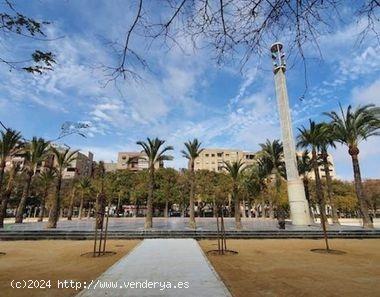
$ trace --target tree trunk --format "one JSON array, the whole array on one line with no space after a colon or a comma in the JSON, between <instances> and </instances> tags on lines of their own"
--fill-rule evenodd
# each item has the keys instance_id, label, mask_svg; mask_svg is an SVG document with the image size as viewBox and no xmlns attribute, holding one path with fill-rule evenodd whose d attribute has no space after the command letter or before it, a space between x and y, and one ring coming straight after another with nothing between
<instances>
[{"instance_id":1,"label":"tree trunk","mask_svg":"<svg viewBox=\"0 0 380 297\"><path fill-rule=\"evenodd\" d=\"M0 216L0 228L3 228L4 226L4 220L6 217L6 213L8 202L12 192L17 171L18 170L14 169L13 170L8 181L7 187L5 191L1 194Z\"/></svg>"},{"instance_id":2,"label":"tree trunk","mask_svg":"<svg viewBox=\"0 0 380 297\"><path fill-rule=\"evenodd\" d=\"M6 163L5 159L4 157L1 161L0 166L0 193L2 193L2 188L3 184L4 174Z\"/></svg>"},{"instance_id":3,"label":"tree trunk","mask_svg":"<svg viewBox=\"0 0 380 297\"><path fill-rule=\"evenodd\" d=\"M154 169L154 164L150 166L149 173L149 186L147 202L147 209L144 228L147 229L151 229L153 226L152 218L153 214L153 199L155 182Z\"/></svg>"},{"instance_id":4,"label":"tree trunk","mask_svg":"<svg viewBox=\"0 0 380 297\"><path fill-rule=\"evenodd\" d=\"M310 196L309 181L306 175L304 175L302 180L304 185L305 195L307 202L308 202L310 215L312 219L313 223L314 221L314 213L311 205Z\"/></svg>"},{"instance_id":5,"label":"tree trunk","mask_svg":"<svg viewBox=\"0 0 380 297\"><path fill-rule=\"evenodd\" d=\"M326 249L329 250L329 248L326 229L326 224L327 220L325 212L325 204L322 186L320 178L318 164L317 157L317 153L315 149L313 147L312 154L312 158L313 170L315 175L316 189L316 193L319 206L320 210L320 218L325 240L326 245Z\"/></svg>"},{"instance_id":6,"label":"tree trunk","mask_svg":"<svg viewBox=\"0 0 380 297\"><path fill-rule=\"evenodd\" d=\"M83 215L83 210L84 200L84 196L82 192L81 197L80 203L78 216L79 220L81 220Z\"/></svg>"},{"instance_id":7,"label":"tree trunk","mask_svg":"<svg viewBox=\"0 0 380 297\"><path fill-rule=\"evenodd\" d=\"M270 219L274 219L274 213L273 202L271 201L269 201L269 217Z\"/></svg>"},{"instance_id":8,"label":"tree trunk","mask_svg":"<svg viewBox=\"0 0 380 297\"><path fill-rule=\"evenodd\" d=\"M117 205L116 212L116 216L119 217L120 208L121 198L120 193L118 196Z\"/></svg>"},{"instance_id":9,"label":"tree trunk","mask_svg":"<svg viewBox=\"0 0 380 297\"><path fill-rule=\"evenodd\" d=\"M57 181L56 186L56 191L55 195L50 212L49 217L47 228L56 228L59 217L59 212L61 201L61 192L62 176L62 172L59 172Z\"/></svg>"},{"instance_id":10,"label":"tree trunk","mask_svg":"<svg viewBox=\"0 0 380 297\"><path fill-rule=\"evenodd\" d=\"M72 192L72 194L70 198L69 208L68 211L67 220L72 220L73 213L74 203L75 193L75 189L73 189Z\"/></svg>"},{"instance_id":11,"label":"tree trunk","mask_svg":"<svg viewBox=\"0 0 380 297\"><path fill-rule=\"evenodd\" d=\"M359 149L356 147L350 147L349 150L349 154L351 155L353 167L354 174L355 188L356 193L360 206L363 222L363 227L366 228L373 228L373 224L371 221L369 214L368 205L368 201L367 201L363 191L360 168L358 159Z\"/></svg>"},{"instance_id":12,"label":"tree trunk","mask_svg":"<svg viewBox=\"0 0 380 297\"><path fill-rule=\"evenodd\" d=\"M91 210L92 210L90 202L89 203L87 215L87 219L89 219L91 216ZM96 207L95 210L96 212Z\"/></svg>"},{"instance_id":13,"label":"tree trunk","mask_svg":"<svg viewBox=\"0 0 380 297\"><path fill-rule=\"evenodd\" d=\"M190 206L190 210L189 227L195 229L196 229L195 215L194 202L194 195L195 181L194 164L194 160L190 160L190 197L189 202Z\"/></svg>"},{"instance_id":14,"label":"tree trunk","mask_svg":"<svg viewBox=\"0 0 380 297\"><path fill-rule=\"evenodd\" d=\"M234 210L235 218L235 226L237 230L238 230L242 229L241 219L240 204L236 182L234 182L233 187L233 196L234 204L235 212Z\"/></svg>"},{"instance_id":15,"label":"tree trunk","mask_svg":"<svg viewBox=\"0 0 380 297\"><path fill-rule=\"evenodd\" d=\"M336 207L335 206L335 202L333 196L332 183L332 179L330 173L327 150L326 152L325 149L322 153L323 162L325 175L326 177L327 191L329 203L331 207L332 215L332 222L335 224L339 224L338 216Z\"/></svg>"},{"instance_id":16,"label":"tree trunk","mask_svg":"<svg viewBox=\"0 0 380 297\"><path fill-rule=\"evenodd\" d=\"M167 218L168 218L168 200L166 200L165 203L164 217Z\"/></svg>"},{"instance_id":17,"label":"tree trunk","mask_svg":"<svg viewBox=\"0 0 380 297\"><path fill-rule=\"evenodd\" d=\"M42 222L43 220L43 219L45 208L46 199L48 194L48 187L45 187L43 195L41 200L40 207L40 211L39 215L38 222Z\"/></svg>"},{"instance_id":18,"label":"tree trunk","mask_svg":"<svg viewBox=\"0 0 380 297\"><path fill-rule=\"evenodd\" d=\"M22 196L16 212L15 221L15 223L22 223L23 221L23 215L25 211L26 201L29 195L31 182L32 180L33 172L28 172L28 175L26 181L25 188L24 188Z\"/></svg>"},{"instance_id":19,"label":"tree trunk","mask_svg":"<svg viewBox=\"0 0 380 297\"><path fill-rule=\"evenodd\" d=\"M217 210L218 212L217 207L215 197L214 195L213 198L213 217L216 218L217 216Z\"/></svg>"},{"instance_id":20,"label":"tree trunk","mask_svg":"<svg viewBox=\"0 0 380 297\"><path fill-rule=\"evenodd\" d=\"M242 211L242 217L245 218L247 217L246 212L246 203L244 199L243 198L242 205L242 209L241 207Z\"/></svg>"}]
</instances>

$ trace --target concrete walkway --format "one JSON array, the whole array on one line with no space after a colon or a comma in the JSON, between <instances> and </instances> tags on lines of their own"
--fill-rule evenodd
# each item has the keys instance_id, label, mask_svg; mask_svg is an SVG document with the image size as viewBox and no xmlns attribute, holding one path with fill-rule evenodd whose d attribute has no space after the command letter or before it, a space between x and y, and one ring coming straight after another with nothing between
<instances>
[{"instance_id":1,"label":"concrete walkway","mask_svg":"<svg viewBox=\"0 0 380 297\"><path fill-rule=\"evenodd\" d=\"M88 296L178 296L185 297L189 296L206 297L221 297L226 296L230 297L231 295L210 264L198 244L194 239L145 239L142 243L135 248L132 252L124 257L116 263L91 284L86 284L86 289L77 295L81 297ZM104 288L105 286L111 287L113 288Z\"/></svg>"}]
</instances>

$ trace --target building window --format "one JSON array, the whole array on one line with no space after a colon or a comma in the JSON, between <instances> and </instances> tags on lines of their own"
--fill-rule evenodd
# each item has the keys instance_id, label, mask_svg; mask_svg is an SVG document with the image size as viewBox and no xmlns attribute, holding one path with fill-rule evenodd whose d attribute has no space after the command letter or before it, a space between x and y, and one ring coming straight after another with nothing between
<instances>
[{"instance_id":1,"label":"building window","mask_svg":"<svg viewBox=\"0 0 380 297\"><path fill-rule=\"evenodd\" d=\"M226 154L226 157L229 157L229 154Z\"/></svg>"},{"instance_id":2,"label":"building window","mask_svg":"<svg viewBox=\"0 0 380 297\"><path fill-rule=\"evenodd\" d=\"M217 153L217 157L222 157L222 153Z\"/></svg>"},{"instance_id":3,"label":"building window","mask_svg":"<svg viewBox=\"0 0 380 297\"><path fill-rule=\"evenodd\" d=\"M126 156L122 156L122 160L126 160Z\"/></svg>"},{"instance_id":4,"label":"building window","mask_svg":"<svg viewBox=\"0 0 380 297\"><path fill-rule=\"evenodd\" d=\"M209 157L209 154L205 154L205 157Z\"/></svg>"},{"instance_id":5,"label":"building window","mask_svg":"<svg viewBox=\"0 0 380 297\"><path fill-rule=\"evenodd\" d=\"M215 154L211 154L211 157L215 157Z\"/></svg>"}]
</instances>

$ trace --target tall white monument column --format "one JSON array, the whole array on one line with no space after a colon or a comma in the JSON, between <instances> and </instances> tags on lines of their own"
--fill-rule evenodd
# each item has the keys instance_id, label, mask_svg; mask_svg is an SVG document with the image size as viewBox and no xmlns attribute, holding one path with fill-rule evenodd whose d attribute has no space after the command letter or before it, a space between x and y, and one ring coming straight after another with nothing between
<instances>
[{"instance_id":1,"label":"tall white monument column","mask_svg":"<svg viewBox=\"0 0 380 297\"><path fill-rule=\"evenodd\" d=\"M286 68L285 55L283 52L283 45L280 43L276 43L271 46L271 51L273 63L273 68L275 79L276 94L280 119L283 143L285 163L287 176L288 197L290 206L291 217L293 225L307 225L311 223L308 204L306 198L303 184L299 176L297 166L295 145L293 136L288 97L287 91L285 74Z\"/></svg>"}]
</instances>

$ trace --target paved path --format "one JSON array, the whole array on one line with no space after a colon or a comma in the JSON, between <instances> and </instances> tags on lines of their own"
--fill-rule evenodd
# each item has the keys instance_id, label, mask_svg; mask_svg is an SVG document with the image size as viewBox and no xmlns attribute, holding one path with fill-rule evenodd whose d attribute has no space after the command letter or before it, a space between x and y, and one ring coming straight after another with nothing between
<instances>
[{"instance_id":1,"label":"paved path","mask_svg":"<svg viewBox=\"0 0 380 297\"><path fill-rule=\"evenodd\" d=\"M135 248L131 253L124 257L111 267L96 280L91 286L94 287L97 283L97 289L86 289L77 295L79 297L96 296L149 296L212 297L231 297L231 295L217 275L203 253L197 242L193 239L145 239L142 243ZM108 286L112 282L114 286L117 281L117 288L100 289L99 287L107 282ZM139 288L124 288L128 281L137 282L133 285ZM155 288L146 288L151 281L151 287L156 281ZM178 288L181 281L183 288ZM170 282L171 288L167 288Z\"/></svg>"}]
</instances>

